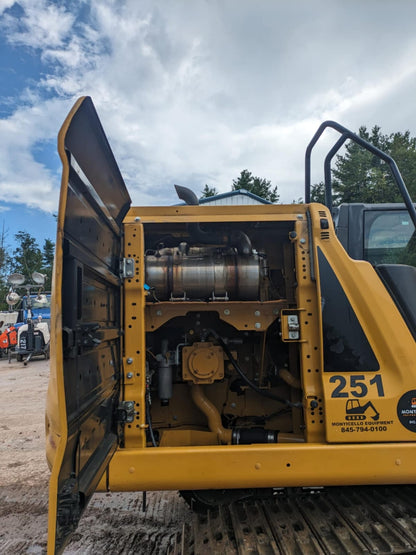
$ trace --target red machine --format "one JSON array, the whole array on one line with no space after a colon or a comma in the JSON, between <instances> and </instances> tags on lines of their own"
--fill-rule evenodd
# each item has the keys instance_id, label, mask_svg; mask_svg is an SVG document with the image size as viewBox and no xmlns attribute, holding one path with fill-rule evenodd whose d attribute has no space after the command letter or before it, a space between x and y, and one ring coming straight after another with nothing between
<instances>
[{"instance_id":1,"label":"red machine","mask_svg":"<svg viewBox=\"0 0 416 555\"><path fill-rule=\"evenodd\" d=\"M12 325L4 330L2 334L1 332L0 339L0 349L7 349L13 347L17 344L17 329Z\"/></svg>"}]
</instances>

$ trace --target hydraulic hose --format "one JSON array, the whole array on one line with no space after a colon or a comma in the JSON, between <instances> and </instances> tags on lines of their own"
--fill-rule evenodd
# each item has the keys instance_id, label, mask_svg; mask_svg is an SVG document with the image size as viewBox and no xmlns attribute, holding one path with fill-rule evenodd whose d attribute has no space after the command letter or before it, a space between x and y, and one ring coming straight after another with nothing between
<instances>
[{"instance_id":1,"label":"hydraulic hose","mask_svg":"<svg viewBox=\"0 0 416 555\"><path fill-rule=\"evenodd\" d=\"M148 426L149 432L149 433L153 447L158 447L154 434L153 429L150 411L150 401L149 396L150 395L146 394L146 418Z\"/></svg>"},{"instance_id":2,"label":"hydraulic hose","mask_svg":"<svg viewBox=\"0 0 416 555\"><path fill-rule=\"evenodd\" d=\"M301 408L303 407L302 403L294 403L288 400L278 396L266 390L261 389L248 378L241 369L231 352L227 345L215 330L209 329L206 333L213 335L216 340L220 345L226 354L232 365L241 378L248 386L259 394L282 403L289 407L296 408Z\"/></svg>"}]
</instances>

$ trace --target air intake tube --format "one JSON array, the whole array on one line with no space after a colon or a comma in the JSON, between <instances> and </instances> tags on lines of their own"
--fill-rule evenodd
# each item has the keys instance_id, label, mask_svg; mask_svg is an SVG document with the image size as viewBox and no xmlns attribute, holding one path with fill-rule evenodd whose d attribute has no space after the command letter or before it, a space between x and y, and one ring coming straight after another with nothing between
<instances>
[{"instance_id":1,"label":"air intake tube","mask_svg":"<svg viewBox=\"0 0 416 555\"><path fill-rule=\"evenodd\" d=\"M255 427L257 428L234 428L232 432L232 444L246 444L269 443L277 443L278 432L261 428Z\"/></svg>"},{"instance_id":2,"label":"air intake tube","mask_svg":"<svg viewBox=\"0 0 416 555\"><path fill-rule=\"evenodd\" d=\"M230 234L225 236L219 233L213 232L209 232L202 230L199 223L192 223L187 225L192 241L206 245L222 245L234 247L236 248L239 254L251 254L252 250L251 242L248 236L243 231L239 230L234 231ZM189 205L199 205L199 199L191 189L182 186L174 185L179 198Z\"/></svg>"}]
</instances>

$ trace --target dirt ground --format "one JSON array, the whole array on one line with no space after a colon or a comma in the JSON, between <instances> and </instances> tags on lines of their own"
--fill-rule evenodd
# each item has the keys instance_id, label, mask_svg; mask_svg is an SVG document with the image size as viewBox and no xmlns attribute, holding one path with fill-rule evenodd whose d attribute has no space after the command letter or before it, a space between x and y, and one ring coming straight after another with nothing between
<instances>
[{"instance_id":1,"label":"dirt ground","mask_svg":"<svg viewBox=\"0 0 416 555\"><path fill-rule=\"evenodd\" d=\"M45 554L47 538L47 513L49 472L44 453L44 409L49 370L49 361L34 360L27 367L13 360L11 364L0 358L0 554ZM147 510L142 512L142 493L100 493L94 495L72 540L65 550L65 554L160 554L169 552L182 532L183 523L191 519L191 514L176 492L148 492L147 497Z\"/></svg>"}]
</instances>

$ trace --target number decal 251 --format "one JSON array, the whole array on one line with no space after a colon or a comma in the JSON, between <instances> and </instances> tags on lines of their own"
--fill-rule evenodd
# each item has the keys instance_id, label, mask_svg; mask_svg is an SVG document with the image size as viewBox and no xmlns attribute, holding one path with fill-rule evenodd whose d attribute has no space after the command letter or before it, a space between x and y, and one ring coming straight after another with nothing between
<instances>
[{"instance_id":1,"label":"number decal 251","mask_svg":"<svg viewBox=\"0 0 416 555\"><path fill-rule=\"evenodd\" d=\"M377 374L369 380L367 386L366 379L369 379L364 375L352 375L348 376L349 380L349 387L347 385L347 378L343 375L335 375L330 377L329 382L332 383L337 384L331 395L332 398L347 398L351 396L360 398L361 397L365 397L368 393L370 386L375 386L377 390L377 395L380 397L384 397L384 390L381 374ZM345 390L349 388L349 391Z\"/></svg>"}]
</instances>

